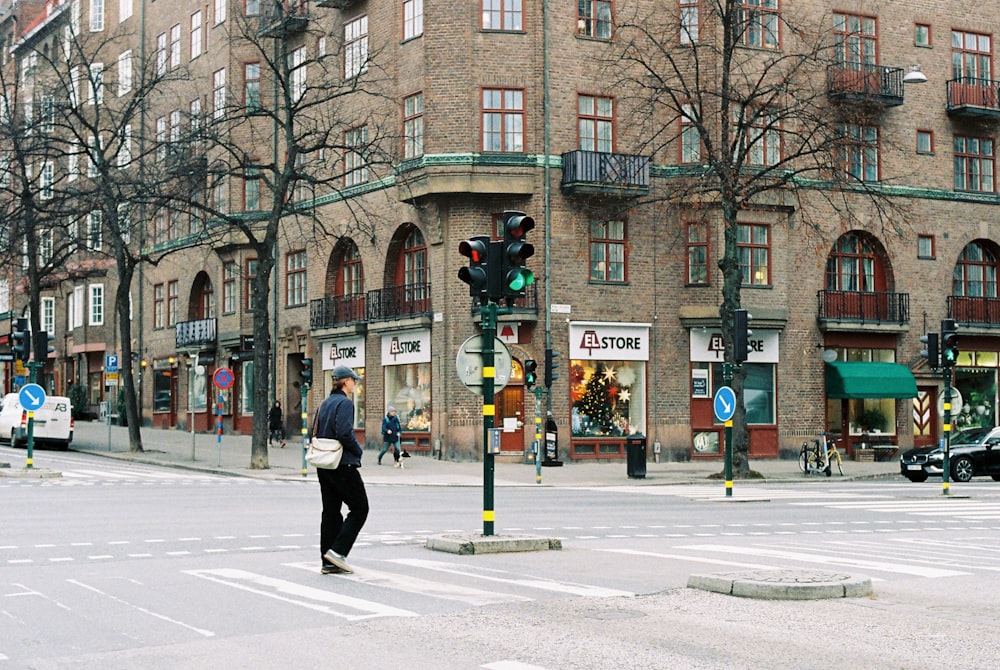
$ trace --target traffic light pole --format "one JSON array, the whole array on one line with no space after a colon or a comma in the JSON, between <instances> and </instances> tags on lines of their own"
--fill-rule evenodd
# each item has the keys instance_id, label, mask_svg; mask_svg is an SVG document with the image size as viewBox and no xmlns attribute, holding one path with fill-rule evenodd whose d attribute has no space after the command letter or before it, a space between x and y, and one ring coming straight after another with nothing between
<instances>
[{"instance_id":1,"label":"traffic light pole","mask_svg":"<svg viewBox=\"0 0 1000 670\"><path fill-rule=\"evenodd\" d=\"M724 463L725 493L725 497L732 497L733 489L733 447L732 442L733 424L732 417L724 422L725 430ZM723 363L723 377L725 386L730 386L732 382L734 373L733 365L729 363Z\"/></svg>"},{"instance_id":2,"label":"traffic light pole","mask_svg":"<svg viewBox=\"0 0 1000 670\"><path fill-rule=\"evenodd\" d=\"M301 411L300 415L302 442L302 450L301 473L303 477L306 477L308 468L306 459L306 455L310 438L308 424L308 410L307 406L308 400L308 392L311 385L307 382L300 385L301 397Z\"/></svg>"},{"instance_id":3,"label":"traffic light pole","mask_svg":"<svg viewBox=\"0 0 1000 670\"><path fill-rule=\"evenodd\" d=\"M943 434L944 440L942 483L942 495L950 495L950 453L951 429L952 367L949 365L943 368L942 372L944 383L944 400L943 404L944 412Z\"/></svg>"},{"instance_id":4,"label":"traffic light pole","mask_svg":"<svg viewBox=\"0 0 1000 670\"><path fill-rule=\"evenodd\" d=\"M483 441L484 485L483 520L483 536L490 536L494 534L495 511L494 506L494 478L495 470L494 455L491 449L491 441L495 420L495 356L494 343L498 310L497 303L488 302L481 307L482 325L482 358L483 380L482 388L483 398Z\"/></svg>"},{"instance_id":5,"label":"traffic light pole","mask_svg":"<svg viewBox=\"0 0 1000 670\"><path fill-rule=\"evenodd\" d=\"M27 438L26 447L27 451L26 460L26 469L33 469L33 456L34 438L33 434L34 420L34 411L29 411L27 419ZM29 370L29 382L33 384L37 383L38 374L40 370L44 368L44 363L40 363L33 361L26 364Z\"/></svg>"}]
</instances>

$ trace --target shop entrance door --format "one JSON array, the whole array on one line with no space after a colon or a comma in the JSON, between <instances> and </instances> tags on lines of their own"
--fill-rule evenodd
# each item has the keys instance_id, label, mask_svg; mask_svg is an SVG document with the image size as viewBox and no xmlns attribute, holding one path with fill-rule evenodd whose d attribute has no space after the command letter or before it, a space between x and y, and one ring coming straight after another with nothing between
<instances>
[{"instance_id":1,"label":"shop entrance door","mask_svg":"<svg viewBox=\"0 0 1000 670\"><path fill-rule=\"evenodd\" d=\"M524 436L525 415L524 410L524 387L520 384L509 384L496 395L496 421L495 426L502 429L501 438L501 452L512 452L522 453L525 447Z\"/></svg>"},{"instance_id":2,"label":"shop entrance door","mask_svg":"<svg viewBox=\"0 0 1000 670\"><path fill-rule=\"evenodd\" d=\"M938 390L936 386L920 386L916 397L912 400L914 433L914 446L918 447L935 445L938 441L938 418L936 402Z\"/></svg>"}]
</instances>

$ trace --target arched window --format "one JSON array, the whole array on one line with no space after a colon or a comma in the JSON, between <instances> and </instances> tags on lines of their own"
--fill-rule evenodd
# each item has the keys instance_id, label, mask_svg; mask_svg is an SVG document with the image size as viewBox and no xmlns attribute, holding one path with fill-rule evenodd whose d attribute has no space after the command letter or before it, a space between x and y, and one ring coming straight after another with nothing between
<instances>
[{"instance_id":1,"label":"arched window","mask_svg":"<svg viewBox=\"0 0 1000 670\"><path fill-rule=\"evenodd\" d=\"M352 240L347 240L342 243L339 266L336 279L335 291L338 307L338 321L342 323L348 323L365 320L366 316L365 312L366 306L364 292L364 279L361 258L357 245Z\"/></svg>"},{"instance_id":2,"label":"arched window","mask_svg":"<svg viewBox=\"0 0 1000 670\"><path fill-rule=\"evenodd\" d=\"M855 233L849 233L842 236L837 242L827 261L826 280L826 290L831 291L852 291L869 292L885 290L885 280L880 260L871 241Z\"/></svg>"},{"instance_id":3,"label":"arched window","mask_svg":"<svg viewBox=\"0 0 1000 670\"><path fill-rule=\"evenodd\" d=\"M337 280L336 294L342 296L348 296L360 294L364 291L361 257L357 246L352 242L347 242L341 256L340 269Z\"/></svg>"},{"instance_id":4,"label":"arched window","mask_svg":"<svg viewBox=\"0 0 1000 670\"><path fill-rule=\"evenodd\" d=\"M997 298L997 258L993 251L980 242L972 242L965 247L956 264L953 276L953 296Z\"/></svg>"},{"instance_id":5,"label":"arched window","mask_svg":"<svg viewBox=\"0 0 1000 670\"><path fill-rule=\"evenodd\" d=\"M402 312L421 313L426 311L428 307L427 301L429 296L427 282L427 250L424 238L419 229L411 225L405 235L396 272L396 279L402 294L396 297L401 299Z\"/></svg>"}]
</instances>

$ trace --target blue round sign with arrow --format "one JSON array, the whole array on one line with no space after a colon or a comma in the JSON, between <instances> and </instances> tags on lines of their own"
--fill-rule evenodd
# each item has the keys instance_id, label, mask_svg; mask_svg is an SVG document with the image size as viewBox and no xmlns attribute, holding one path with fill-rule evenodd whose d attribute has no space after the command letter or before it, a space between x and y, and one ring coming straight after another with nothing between
<instances>
[{"instance_id":1,"label":"blue round sign with arrow","mask_svg":"<svg viewBox=\"0 0 1000 670\"><path fill-rule=\"evenodd\" d=\"M723 422L729 421L734 416L736 405L736 396L734 390L728 386L722 386L716 392L714 399L714 412L717 419Z\"/></svg>"},{"instance_id":2,"label":"blue round sign with arrow","mask_svg":"<svg viewBox=\"0 0 1000 670\"><path fill-rule=\"evenodd\" d=\"M21 388L18 395L19 401L24 410L35 411L42 408L46 400L46 394L43 387L34 383L29 383Z\"/></svg>"}]
</instances>

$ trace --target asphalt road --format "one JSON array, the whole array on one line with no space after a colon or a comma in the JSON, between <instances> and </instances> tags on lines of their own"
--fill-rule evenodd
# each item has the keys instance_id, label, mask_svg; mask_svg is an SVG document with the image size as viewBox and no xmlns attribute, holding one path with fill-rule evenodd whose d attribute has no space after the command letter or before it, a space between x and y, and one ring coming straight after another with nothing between
<instances>
[{"instance_id":1,"label":"asphalt road","mask_svg":"<svg viewBox=\"0 0 1000 670\"><path fill-rule=\"evenodd\" d=\"M318 570L319 492L314 481L268 481L113 461L86 454L47 454L64 474L60 479L0 479L0 668L111 668L328 667L529 670L567 668L994 668L1000 651L994 630L998 612L995 581L1000 553L1000 486L987 480L963 486L963 497L943 498L937 486L890 482L844 482L827 486L765 485L735 503L719 500L717 486L513 487L496 490L497 532L541 534L562 538L563 551L465 556L430 551L423 546L428 535L480 531L482 491L474 487L369 485L373 513L350 559L355 576L322 576ZM872 576L876 590L872 598L798 602L741 599L684 588L690 574L769 568L819 569ZM0 461L23 459L23 452L0 447Z\"/></svg>"}]
</instances>

